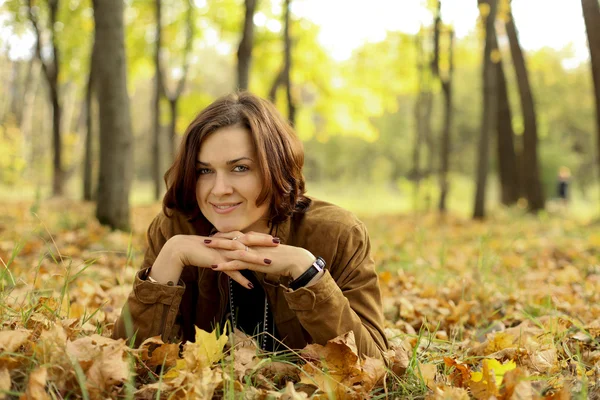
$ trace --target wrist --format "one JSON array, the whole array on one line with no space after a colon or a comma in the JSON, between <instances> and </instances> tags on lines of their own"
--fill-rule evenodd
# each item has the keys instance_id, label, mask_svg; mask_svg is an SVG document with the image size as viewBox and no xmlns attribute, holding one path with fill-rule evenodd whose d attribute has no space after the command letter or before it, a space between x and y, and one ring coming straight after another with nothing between
<instances>
[{"instance_id":1,"label":"wrist","mask_svg":"<svg viewBox=\"0 0 600 400\"><path fill-rule=\"evenodd\" d=\"M175 242L170 239L165 244L157 256L148 276L157 282L163 284L167 284L170 282L177 283L183 269L183 264L181 260L180 246L177 246Z\"/></svg>"},{"instance_id":2,"label":"wrist","mask_svg":"<svg viewBox=\"0 0 600 400\"><path fill-rule=\"evenodd\" d=\"M312 265L316 258L313 254L308 251L309 250L302 249L304 254L303 255L300 262L293 266L290 271L290 277L294 280L296 279L306 272Z\"/></svg>"}]
</instances>

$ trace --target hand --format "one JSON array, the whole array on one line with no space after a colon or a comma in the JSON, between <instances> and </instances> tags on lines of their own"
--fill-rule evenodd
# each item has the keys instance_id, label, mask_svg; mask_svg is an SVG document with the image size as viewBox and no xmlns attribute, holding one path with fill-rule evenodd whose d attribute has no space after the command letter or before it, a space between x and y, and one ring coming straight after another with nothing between
<instances>
[{"instance_id":1,"label":"hand","mask_svg":"<svg viewBox=\"0 0 600 400\"><path fill-rule=\"evenodd\" d=\"M218 249L227 261L218 263L214 270L226 272L237 271L245 269L276 275L290 276L295 279L305 272L315 260L315 256L307 250L299 247L282 245L270 235L252 232L245 234L238 232L231 232L227 233L219 233L213 236L211 242L205 244L208 248Z\"/></svg>"},{"instance_id":2,"label":"hand","mask_svg":"<svg viewBox=\"0 0 600 400\"><path fill-rule=\"evenodd\" d=\"M192 265L203 268L207 268L226 261L218 250L207 248L203 242L212 238L203 236L191 235L176 235L169 239L162 248L153 265L150 274L151 277L160 283L166 283L170 281L177 282L181 274L183 267L187 265ZM240 271L229 271L224 272L241 285L251 290L252 286L249 280L242 275Z\"/></svg>"}]
</instances>

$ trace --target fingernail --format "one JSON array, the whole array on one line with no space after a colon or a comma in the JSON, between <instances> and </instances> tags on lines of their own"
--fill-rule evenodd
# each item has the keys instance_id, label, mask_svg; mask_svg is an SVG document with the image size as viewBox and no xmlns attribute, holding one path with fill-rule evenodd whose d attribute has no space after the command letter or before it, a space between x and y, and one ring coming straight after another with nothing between
<instances>
[{"instance_id":1,"label":"fingernail","mask_svg":"<svg viewBox=\"0 0 600 400\"><path fill-rule=\"evenodd\" d=\"M264 262L267 264L271 264L272 261L269 259L264 259Z\"/></svg>"},{"instance_id":2,"label":"fingernail","mask_svg":"<svg viewBox=\"0 0 600 400\"><path fill-rule=\"evenodd\" d=\"M214 269L218 268L218 265L211 265L211 268Z\"/></svg>"},{"instance_id":3,"label":"fingernail","mask_svg":"<svg viewBox=\"0 0 600 400\"><path fill-rule=\"evenodd\" d=\"M279 244L280 243L280 239L276 237L274 238L273 239L273 243Z\"/></svg>"},{"instance_id":4,"label":"fingernail","mask_svg":"<svg viewBox=\"0 0 600 400\"><path fill-rule=\"evenodd\" d=\"M206 239L205 238L204 243L208 244L212 242L212 240Z\"/></svg>"},{"instance_id":5,"label":"fingernail","mask_svg":"<svg viewBox=\"0 0 600 400\"><path fill-rule=\"evenodd\" d=\"M254 288L254 286L251 282L249 283L248 284L249 288L252 289Z\"/></svg>"}]
</instances>

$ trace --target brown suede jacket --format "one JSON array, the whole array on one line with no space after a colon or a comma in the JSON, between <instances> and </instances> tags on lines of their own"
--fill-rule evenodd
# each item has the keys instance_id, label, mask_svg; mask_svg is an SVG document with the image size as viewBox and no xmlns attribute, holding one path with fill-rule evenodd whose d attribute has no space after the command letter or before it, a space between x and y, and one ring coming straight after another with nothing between
<instances>
[{"instance_id":1,"label":"brown suede jacket","mask_svg":"<svg viewBox=\"0 0 600 400\"><path fill-rule=\"evenodd\" d=\"M384 321L380 289L370 252L370 243L366 228L353 214L335 205L313 199L307 212L294 214L288 220L278 225L274 234L285 244L304 248L327 261L326 272L318 282L311 286L293 291L283 286L285 278L254 272L268 296L281 341L290 348L299 350L309 343L325 344L329 340L349 331L354 332L359 354L381 358L381 351L387 350L387 341L384 334ZM132 291L113 331L113 338L127 338L135 335L135 347L151 336L162 335L163 341L194 340L195 325L210 332L225 314L228 298L227 275L205 268L186 266L177 285L163 285L146 280L148 272L166 241L176 234L208 236L212 226L203 218L191 222L182 214L175 211L170 219L161 212L152 222L147 233L148 246L141 269L136 275Z\"/></svg>"}]
</instances>

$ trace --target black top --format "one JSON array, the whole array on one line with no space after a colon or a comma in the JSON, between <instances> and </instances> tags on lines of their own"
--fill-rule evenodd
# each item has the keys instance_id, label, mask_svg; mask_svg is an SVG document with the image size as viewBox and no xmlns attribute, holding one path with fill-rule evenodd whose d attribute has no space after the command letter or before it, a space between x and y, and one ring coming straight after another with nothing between
<instances>
[{"instance_id":1,"label":"black top","mask_svg":"<svg viewBox=\"0 0 600 400\"><path fill-rule=\"evenodd\" d=\"M231 287L233 290L233 298L235 317L237 328L250 336L253 336L261 347L263 342L265 297L265 292L258 280L252 271L248 270L242 270L241 274L253 283L254 289L246 289L238 283L232 280ZM279 339L277 329L274 323L273 314L269 303L267 315L267 327L269 334L266 335L266 343L265 350L270 351L276 350L278 342L273 340L272 335ZM225 318L231 322L231 317L230 312L227 312ZM228 302L228 311L231 310L230 302Z\"/></svg>"}]
</instances>

